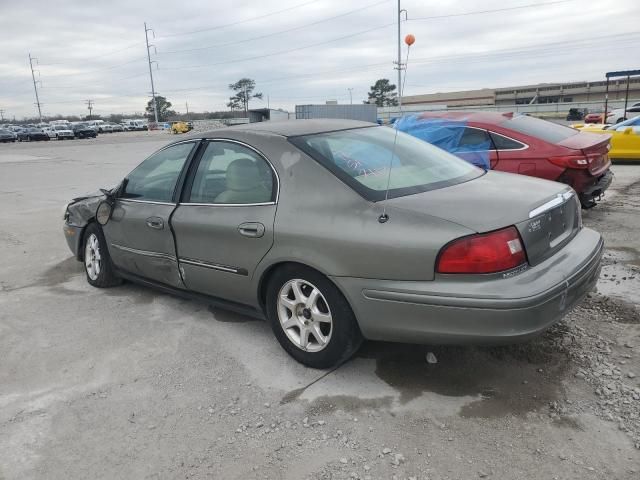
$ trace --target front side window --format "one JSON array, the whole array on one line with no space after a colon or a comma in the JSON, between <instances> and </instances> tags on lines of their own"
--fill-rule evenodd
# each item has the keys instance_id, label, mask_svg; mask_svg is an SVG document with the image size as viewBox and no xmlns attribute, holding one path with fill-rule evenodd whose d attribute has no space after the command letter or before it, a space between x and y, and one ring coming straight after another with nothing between
<instances>
[{"instance_id":1,"label":"front side window","mask_svg":"<svg viewBox=\"0 0 640 480\"><path fill-rule=\"evenodd\" d=\"M125 190L122 195L123 198L151 201L166 202L172 202L177 182L184 165L194 147L195 142L189 142L170 146L154 154L145 160L128 175Z\"/></svg>"},{"instance_id":2,"label":"front side window","mask_svg":"<svg viewBox=\"0 0 640 480\"><path fill-rule=\"evenodd\" d=\"M252 150L242 145L230 142L220 141L211 141L207 146L202 156L194 176L192 186L186 201L190 203L221 204L230 204L241 205L266 203L275 201L276 187L273 170L264 158Z\"/></svg>"},{"instance_id":3,"label":"front side window","mask_svg":"<svg viewBox=\"0 0 640 480\"><path fill-rule=\"evenodd\" d=\"M381 126L346 130L289 138L291 142L324 166L368 200L375 201L383 200L389 182L389 198L413 194L453 185L467 181L482 175L483 171L447 152L424 141L402 132L397 132L391 128Z\"/></svg>"}]
</instances>

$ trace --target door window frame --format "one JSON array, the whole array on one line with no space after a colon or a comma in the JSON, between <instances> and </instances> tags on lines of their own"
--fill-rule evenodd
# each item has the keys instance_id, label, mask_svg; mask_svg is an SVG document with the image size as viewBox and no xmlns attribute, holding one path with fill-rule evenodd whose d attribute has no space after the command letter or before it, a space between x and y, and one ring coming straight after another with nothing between
<instances>
[{"instance_id":1,"label":"door window frame","mask_svg":"<svg viewBox=\"0 0 640 480\"><path fill-rule=\"evenodd\" d=\"M259 150L251 145L238 140L227 138L203 138L200 148L198 156L193 158L184 182L181 186L181 191L178 200L180 206L207 206L230 207L241 207L258 206L277 205L279 200L280 188L280 179L277 171L269 159ZM233 143L249 149L265 161L271 170L272 174L272 196L273 200L266 202L233 204L229 203L206 203L185 201L190 195L199 164L209 144L215 142ZM275 197L273 194L273 187L275 184Z\"/></svg>"},{"instance_id":2,"label":"door window frame","mask_svg":"<svg viewBox=\"0 0 640 480\"><path fill-rule=\"evenodd\" d=\"M126 185L123 193L122 187L119 187L119 191L117 197L117 201L140 203L176 206L184 187L185 178L190 167L196 157L202 149L202 139L188 139L172 143L161 148L147 157L134 168L134 170L145 161L155 155L169 148L186 143L193 143L194 146L185 160L185 161L178 176L170 202L129 198L123 197L122 194L126 192Z\"/></svg>"}]
</instances>

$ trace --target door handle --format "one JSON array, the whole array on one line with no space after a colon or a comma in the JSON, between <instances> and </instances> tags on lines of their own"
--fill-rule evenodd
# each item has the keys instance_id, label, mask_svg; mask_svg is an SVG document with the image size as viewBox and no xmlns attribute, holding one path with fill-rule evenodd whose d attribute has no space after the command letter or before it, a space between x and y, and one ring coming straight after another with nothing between
<instances>
[{"instance_id":1,"label":"door handle","mask_svg":"<svg viewBox=\"0 0 640 480\"><path fill-rule=\"evenodd\" d=\"M151 228L160 230L164 228L164 222L162 218L158 217L150 217L146 219L146 225Z\"/></svg>"},{"instance_id":2,"label":"door handle","mask_svg":"<svg viewBox=\"0 0 640 480\"><path fill-rule=\"evenodd\" d=\"M246 222L239 225L238 228L239 233L244 236L254 238L258 238L263 236L265 232L265 227L262 223L256 222Z\"/></svg>"}]
</instances>

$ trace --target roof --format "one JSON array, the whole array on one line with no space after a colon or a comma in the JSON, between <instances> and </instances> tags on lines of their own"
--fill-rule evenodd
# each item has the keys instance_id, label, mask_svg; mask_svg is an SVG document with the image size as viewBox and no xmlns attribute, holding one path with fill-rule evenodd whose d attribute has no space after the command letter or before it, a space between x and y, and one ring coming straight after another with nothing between
<instances>
[{"instance_id":1,"label":"roof","mask_svg":"<svg viewBox=\"0 0 640 480\"><path fill-rule=\"evenodd\" d=\"M500 124L514 116L514 112L499 112L477 111L459 111L430 111L417 114L424 118L438 118L471 122L494 124Z\"/></svg>"},{"instance_id":2,"label":"roof","mask_svg":"<svg viewBox=\"0 0 640 480\"><path fill-rule=\"evenodd\" d=\"M361 121L337 119L300 119L296 120L268 121L239 125L191 135L193 138L212 137L216 137L222 135L226 132L241 133L263 132L286 137L315 134L332 131L357 128L377 126L377 124Z\"/></svg>"}]
</instances>

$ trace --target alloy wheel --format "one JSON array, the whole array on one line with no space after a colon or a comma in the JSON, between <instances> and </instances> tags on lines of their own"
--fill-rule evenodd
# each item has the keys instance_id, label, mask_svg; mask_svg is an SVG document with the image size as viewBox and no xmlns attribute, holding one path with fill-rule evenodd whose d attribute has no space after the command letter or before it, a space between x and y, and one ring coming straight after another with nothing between
<instances>
[{"instance_id":1,"label":"alloy wheel","mask_svg":"<svg viewBox=\"0 0 640 480\"><path fill-rule=\"evenodd\" d=\"M304 351L311 352L318 352L322 350L329 344L333 330L332 315L328 303L320 290L308 281L300 279L293 279L286 282L279 291L277 309L280 325L290 341L297 347Z\"/></svg>"},{"instance_id":2,"label":"alloy wheel","mask_svg":"<svg viewBox=\"0 0 640 480\"><path fill-rule=\"evenodd\" d=\"M84 254L85 267L87 274L91 280L96 281L102 269L99 241L95 234L91 234L88 238L85 245L85 256Z\"/></svg>"}]
</instances>

